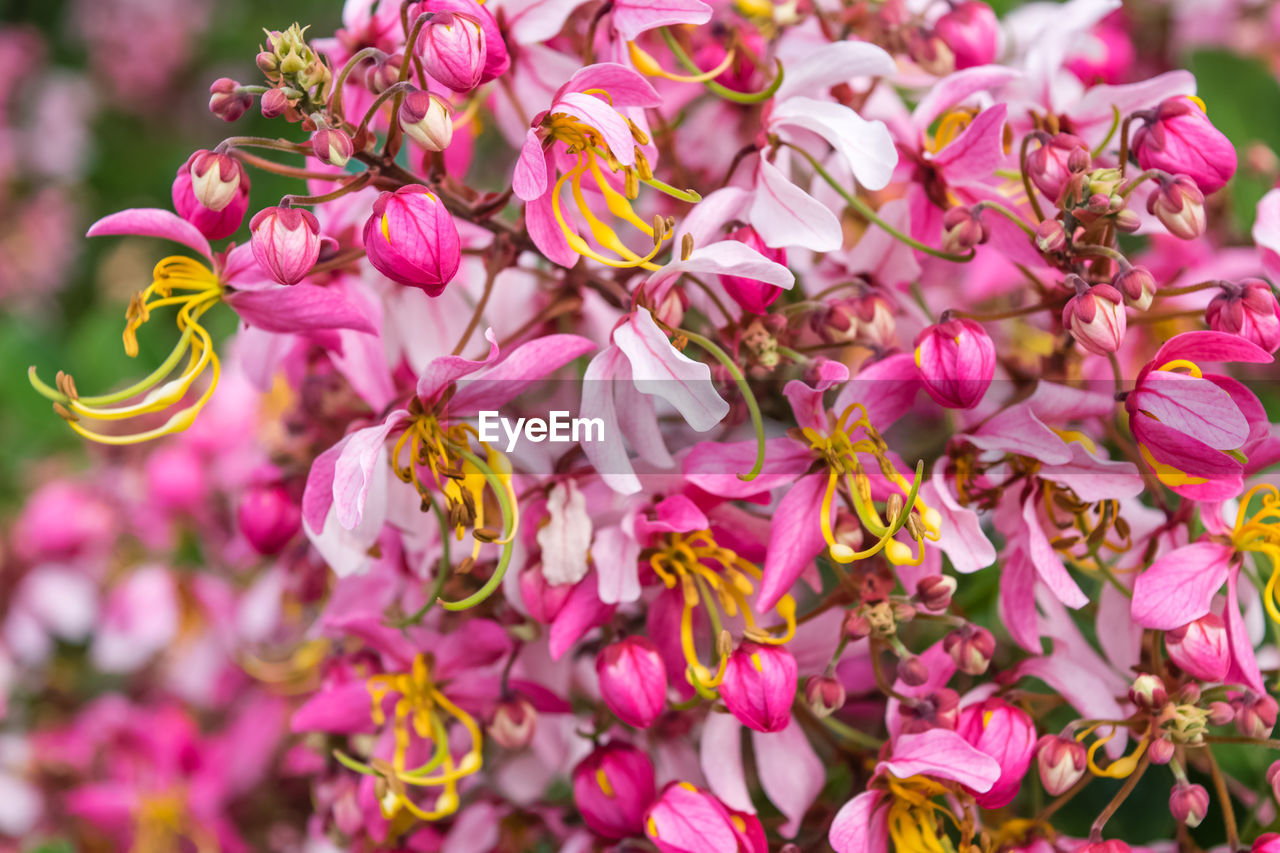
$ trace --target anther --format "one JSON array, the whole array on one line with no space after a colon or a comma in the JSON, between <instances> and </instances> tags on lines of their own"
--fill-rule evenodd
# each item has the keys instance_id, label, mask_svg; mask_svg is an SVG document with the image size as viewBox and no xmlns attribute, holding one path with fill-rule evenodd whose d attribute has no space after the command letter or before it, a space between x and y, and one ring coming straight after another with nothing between
<instances>
[{"instance_id":1,"label":"anther","mask_svg":"<svg viewBox=\"0 0 1280 853\"><path fill-rule=\"evenodd\" d=\"M501 532L485 527L477 528L473 531L474 538L482 542L490 543L500 538Z\"/></svg>"},{"instance_id":2,"label":"anther","mask_svg":"<svg viewBox=\"0 0 1280 853\"><path fill-rule=\"evenodd\" d=\"M475 559L467 555L455 569L456 574L469 574L475 566Z\"/></svg>"},{"instance_id":3,"label":"anther","mask_svg":"<svg viewBox=\"0 0 1280 853\"><path fill-rule=\"evenodd\" d=\"M65 420L69 422L77 422L80 420L74 414L59 402L52 402L53 411Z\"/></svg>"},{"instance_id":4,"label":"anther","mask_svg":"<svg viewBox=\"0 0 1280 853\"><path fill-rule=\"evenodd\" d=\"M694 240L691 234L687 233L683 237L681 243L681 260L683 261L688 260L692 253L694 248Z\"/></svg>"},{"instance_id":5,"label":"anther","mask_svg":"<svg viewBox=\"0 0 1280 853\"><path fill-rule=\"evenodd\" d=\"M730 655L733 650L733 642L732 637L728 631L722 629L717 638L717 654L722 658Z\"/></svg>"}]
</instances>

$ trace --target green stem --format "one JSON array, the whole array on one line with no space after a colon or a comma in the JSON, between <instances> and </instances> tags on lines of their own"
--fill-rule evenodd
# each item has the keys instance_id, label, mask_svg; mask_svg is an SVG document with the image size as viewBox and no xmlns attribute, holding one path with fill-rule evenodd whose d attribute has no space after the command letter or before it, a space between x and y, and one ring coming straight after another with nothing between
<instances>
[{"instance_id":1,"label":"green stem","mask_svg":"<svg viewBox=\"0 0 1280 853\"><path fill-rule=\"evenodd\" d=\"M779 59L776 63L776 73L773 81L764 90L754 93L742 93L728 88L712 80L704 81L703 85L710 91L722 98L741 104L752 104L761 103L772 98L783 82L784 72L782 63ZM704 73L682 48L667 27L661 27L660 33L672 54L681 65L692 74L700 74Z\"/></svg>"},{"instance_id":2,"label":"green stem","mask_svg":"<svg viewBox=\"0 0 1280 853\"><path fill-rule=\"evenodd\" d=\"M865 748L873 750L878 750L884 745L879 739L858 730L829 716L818 718L822 724L840 738Z\"/></svg>"},{"instance_id":3,"label":"green stem","mask_svg":"<svg viewBox=\"0 0 1280 853\"><path fill-rule=\"evenodd\" d=\"M766 439L764 432L763 419L756 399L740 369L721 348L705 337L679 328L676 333L684 336L691 342L699 346L719 361L730 374L743 396L748 407L751 419L757 438L757 454L755 463L748 473L738 475L741 480L748 481L754 480L762 470L765 458Z\"/></svg>"},{"instance_id":4,"label":"green stem","mask_svg":"<svg viewBox=\"0 0 1280 853\"><path fill-rule=\"evenodd\" d=\"M1203 290L1222 286L1220 280L1211 280L1189 285L1159 289L1153 296L1157 299L1185 295Z\"/></svg>"},{"instance_id":5,"label":"green stem","mask_svg":"<svg viewBox=\"0 0 1280 853\"><path fill-rule=\"evenodd\" d=\"M353 192L360 190L370 182L373 176L371 172L365 171L328 193L311 196L287 195L281 199L281 206L290 207L295 204L304 205L316 205L335 200Z\"/></svg>"},{"instance_id":6,"label":"green stem","mask_svg":"<svg viewBox=\"0 0 1280 853\"><path fill-rule=\"evenodd\" d=\"M1038 221L1043 222L1045 217L1028 173L1027 166L1028 147L1033 138L1032 134L1026 134L1023 139L1020 151L1020 167L1021 177L1025 192Z\"/></svg>"},{"instance_id":7,"label":"green stem","mask_svg":"<svg viewBox=\"0 0 1280 853\"><path fill-rule=\"evenodd\" d=\"M1091 153L1091 157L1095 159L1101 155L1115 134L1120 125L1121 115L1119 108L1113 105L1113 120L1105 137Z\"/></svg>"},{"instance_id":8,"label":"green stem","mask_svg":"<svg viewBox=\"0 0 1280 853\"><path fill-rule=\"evenodd\" d=\"M961 263L971 261L976 253L972 252L966 255L955 255L926 245L906 234L884 220L867 204L844 188L809 152L791 142L781 141L782 144L798 152L806 159L817 174L821 177L852 207L867 220L877 225L896 239L917 250L941 259Z\"/></svg>"},{"instance_id":9,"label":"green stem","mask_svg":"<svg viewBox=\"0 0 1280 853\"><path fill-rule=\"evenodd\" d=\"M384 52L375 47L365 47L354 54L344 65L334 80L333 92L328 111L330 118L335 118L339 121L345 121L342 111L342 96L343 86L347 78L356 65L368 58L372 58Z\"/></svg>"},{"instance_id":10,"label":"green stem","mask_svg":"<svg viewBox=\"0 0 1280 853\"><path fill-rule=\"evenodd\" d=\"M503 539L507 540L503 546L500 558L493 574L480 590L459 601L441 601L441 606L450 611L464 610L482 603L499 587L510 563L513 551L514 513L507 491L487 463L465 448L454 448L460 456L480 470L486 481L495 494L504 517L504 530Z\"/></svg>"},{"instance_id":11,"label":"green stem","mask_svg":"<svg viewBox=\"0 0 1280 853\"><path fill-rule=\"evenodd\" d=\"M413 625L419 624L440 598L444 584L452 567L449 538L449 527L445 515L431 495L427 493L426 498L437 519L442 539L442 553L430 596L426 602L414 613L394 623L394 627L403 629Z\"/></svg>"},{"instance_id":12,"label":"green stem","mask_svg":"<svg viewBox=\"0 0 1280 853\"><path fill-rule=\"evenodd\" d=\"M975 214L984 209L990 209L996 211L1009 220L1020 227L1028 236L1034 237L1036 233L1034 228L1027 223L1016 213L998 202L987 200L975 205L973 209Z\"/></svg>"},{"instance_id":13,"label":"green stem","mask_svg":"<svg viewBox=\"0 0 1280 853\"><path fill-rule=\"evenodd\" d=\"M164 362L146 378L120 391L104 395L78 397L77 401L88 406L103 406L123 401L152 388L161 379L170 373L186 352L188 343L194 331L189 326L183 333L178 344ZM64 404L71 402L69 397L39 379L37 375L35 366L30 366L28 373L29 381L37 393L52 401Z\"/></svg>"}]
</instances>

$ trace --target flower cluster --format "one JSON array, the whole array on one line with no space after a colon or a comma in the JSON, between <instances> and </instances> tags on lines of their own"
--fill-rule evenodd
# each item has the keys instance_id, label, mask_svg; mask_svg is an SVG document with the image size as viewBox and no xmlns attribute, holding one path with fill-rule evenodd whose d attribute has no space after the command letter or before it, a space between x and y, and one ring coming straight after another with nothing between
<instances>
[{"instance_id":1,"label":"flower cluster","mask_svg":"<svg viewBox=\"0 0 1280 853\"><path fill-rule=\"evenodd\" d=\"M89 237L168 240L125 310L123 349L146 363L143 378L90 394L68 373L28 372L55 425L111 448L86 475L54 477L33 493L11 527L0 611L0 838L64 837L78 849L764 852L1055 853L1185 849L1280 852L1275 680L1280 654L1280 442L1265 381L1280 343L1280 188L1261 198L1249 243L1220 196L1241 165L1191 73L1138 54L1117 0L1029 4L1001 20L985 2L769 2L765 0L348 0L339 31L324 39L300 24L265 32L248 81L215 80L208 109L230 123L255 110L278 124L278 137L232 135L176 165L171 208L128 208L97 221ZM262 173L297 182L291 195L260 198ZM238 317L234 335L218 335L217 313Z\"/></svg>"}]
</instances>

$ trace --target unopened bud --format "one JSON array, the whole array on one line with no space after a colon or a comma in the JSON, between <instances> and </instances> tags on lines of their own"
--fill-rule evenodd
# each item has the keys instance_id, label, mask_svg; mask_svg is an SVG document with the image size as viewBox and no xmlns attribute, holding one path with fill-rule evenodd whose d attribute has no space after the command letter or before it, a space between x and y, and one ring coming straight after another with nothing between
<instances>
[{"instance_id":1,"label":"unopened bud","mask_svg":"<svg viewBox=\"0 0 1280 853\"><path fill-rule=\"evenodd\" d=\"M316 158L324 162L337 167L344 167L354 153L354 147L351 137L341 129L324 128L317 131L312 138L312 149Z\"/></svg>"},{"instance_id":2,"label":"unopened bud","mask_svg":"<svg viewBox=\"0 0 1280 853\"><path fill-rule=\"evenodd\" d=\"M1170 740L1162 738L1158 738L1152 741L1148 749L1148 756L1151 763L1159 765L1168 764L1172 759L1176 751L1176 745Z\"/></svg>"},{"instance_id":3,"label":"unopened bud","mask_svg":"<svg viewBox=\"0 0 1280 853\"><path fill-rule=\"evenodd\" d=\"M898 669L898 678L908 686L917 687L927 683L929 676L928 666L917 656L913 656L902 661Z\"/></svg>"},{"instance_id":4,"label":"unopened bud","mask_svg":"<svg viewBox=\"0 0 1280 853\"><path fill-rule=\"evenodd\" d=\"M1204 233L1206 228L1205 204L1204 195L1192 179L1184 175L1178 175L1172 178L1161 177L1158 188L1148 197L1147 211L1155 216L1171 234L1185 240L1195 239Z\"/></svg>"},{"instance_id":5,"label":"unopened bud","mask_svg":"<svg viewBox=\"0 0 1280 853\"><path fill-rule=\"evenodd\" d=\"M844 634L851 640L858 640L869 636L872 630L870 622L866 615L859 608L847 611L843 623Z\"/></svg>"},{"instance_id":6,"label":"unopened bud","mask_svg":"<svg viewBox=\"0 0 1280 853\"><path fill-rule=\"evenodd\" d=\"M1209 805L1209 796L1207 790L1201 785L1184 782L1178 782L1171 791L1169 802L1170 812L1177 821L1191 828L1198 826L1203 820L1207 813Z\"/></svg>"},{"instance_id":7,"label":"unopened bud","mask_svg":"<svg viewBox=\"0 0 1280 853\"><path fill-rule=\"evenodd\" d=\"M971 675L979 675L985 672L989 666L995 651L995 641L993 636L987 629L969 624L950 633L944 638L943 647L961 671Z\"/></svg>"},{"instance_id":8,"label":"unopened bud","mask_svg":"<svg viewBox=\"0 0 1280 853\"><path fill-rule=\"evenodd\" d=\"M1140 266L1132 266L1119 272L1113 279L1111 285L1123 295L1128 304L1139 310L1144 311L1149 308L1156 292L1157 287L1155 279L1149 270Z\"/></svg>"},{"instance_id":9,"label":"unopened bud","mask_svg":"<svg viewBox=\"0 0 1280 853\"><path fill-rule=\"evenodd\" d=\"M1104 356L1116 352L1123 342L1127 328L1127 319L1123 296L1117 289L1109 285L1099 284L1082 291L1068 301L1063 310L1062 322L1079 345L1089 352Z\"/></svg>"},{"instance_id":10,"label":"unopened bud","mask_svg":"<svg viewBox=\"0 0 1280 853\"><path fill-rule=\"evenodd\" d=\"M821 718L829 716L843 707L847 698L845 688L838 679L828 676L813 676L806 681L805 696L808 706L816 716Z\"/></svg>"},{"instance_id":11,"label":"unopened bud","mask_svg":"<svg viewBox=\"0 0 1280 853\"><path fill-rule=\"evenodd\" d=\"M1210 704L1208 721L1211 725L1218 726L1223 726L1233 721L1235 714L1235 710L1229 703L1221 701L1217 701Z\"/></svg>"},{"instance_id":12,"label":"unopened bud","mask_svg":"<svg viewBox=\"0 0 1280 853\"><path fill-rule=\"evenodd\" d=\"M953 207L946 212L943 219L943 227L942 246L945 251L957 254L962 254L970 251L977 245L987 242L990 236L989 230L978 214L968 207Z\"/></svg>"},{"instance_id":13,"label":"unopened bud","mask_svg":"<svg viewBox=\"0 0 1280 853\"><path fill-rule=\"evenodd\" d=\"M380 94L399 81L403 55L397 54L393 56L384 56L377 58L365 74L365 85L373 94Z\"/></svg>"},{"instance_id":14,"label":"unopened bud","mask_svg":"<svg viewBox=\"0 0 1280 853\"><path fill-rule=\"evenodd\" d=\"M945 610L950 605L952 597L957 587L955 578L939 575L923 577L917 584L916 598L924 609L937 612Z\"/></svg>"},{"instance_id":15,"label":"unopened bud","mask_svg":"<svg viewBox=\"0 0 1280 853\"><path fill-rule=\"evenodd\" d=\"M452 141L453 127L449 105L442 98L424 91L414 91L406 95L399 111L399 120L404 134L428 151L441 151L447 148Z\"/></svg>"},{"instance_id":16,"label":"unopened bud","mask_svg":"<svg viewBox=\"0 0 1280 853\"><path fill-rule=\"evenodd\" d=\"M1280 761L1275 761L1269 767L1265 776L1267 782L1271 789L1274 798L1280 802Z\"/></svg>"},{"instance_id":17,"label":"unopened bud","mask_svg":"<svg viewBox=\"0 0 1280 853\"><path fill-rule=\"evenodd\" d=\"M1162 680L1153 674L1141 674L1132 683L1128 692L1130 700L1138 707L1144 710L1158 710L1168 703L1168 693Z\"/></svg>"},{"instance_id":18,"label":"unopened bud","mask_svg":"<svg viewBox=\"0 0 1280 853\"><path fill-rule=\"evenodd\" d=\"M536 728L538 714L531 702L522 696L499 703L494 711L492 720L489 725L488 732L492 739L504 748L515 750L522 749L530 743Z\"/></svg>"},{"instance_id":19,"label":"unopened bud","mask_svg":"<svg viewBox=\"0 0 1280 853\"><path fill-rule=\"evenodd\" d=\"M260 98L260 108L262 115L266 118L275 118L285 113L290 105L289 98L283 89L277 88L266 91Z\"/></svg>"},{"instance_id":20,"label":"unopened bud","mask_svg":"<svg viewBox=\"0 0 1280 853\"><path fill-rule=\"evenodd\" d=\"M1241 735L1255 739L1263 739L1269 737L1277 721L1277 701L1270 696L1256 694L1251 691L1246 691L1245 695L1237 700L1238 708L1235 720L1236 726Z\"/></svg>"},{"instance_id":21,"label":"unopened bud","mask_svg":"<svg viewBox=\"0 0 1280 853\"><path fill-rule=\"evenodd\" d=\"M1042 782L1047 792L1052 796L1059 796L1071 788L1084 776L1087 765L1087 756L1084 747L1073 739L1060 736L1046 735L1037 743L1037 764Z\"/></svg>"},{"instance_id":22,"label":"unopened bud","mask_svg":"<svg viewBox=\"0 0 1280 853\"><path fill-rule=\"evenodd\" d=\"M1063 251L1066 246L1066 232L1063 223L1055 219L1046 219L1037 227L1034 239L1037 249L1043 253L1055 253Z\"/></svg>"},{"instance_id":23,"label":"unopened bud","mask_svg":"<svg viewBox=\"0 0 1280 853\"><path fill-rule=\"evenodd\" d=\"M252 104L252 95L239 91L239 83L229 78L219 78L210 87L210 95L209 108L212 113L227 122L233 122L242 116Z\"/></svg>"}]
</instances>

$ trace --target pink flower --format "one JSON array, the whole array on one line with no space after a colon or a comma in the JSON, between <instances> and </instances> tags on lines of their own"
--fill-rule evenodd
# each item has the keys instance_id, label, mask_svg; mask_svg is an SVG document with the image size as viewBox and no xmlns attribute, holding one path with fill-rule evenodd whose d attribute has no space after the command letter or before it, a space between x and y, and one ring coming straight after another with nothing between
<instances>
[{"instance_id":1,"label":"pink flower","mask_svg":"<svg viewBox=\"0 0 1280 853\"><path fill-rule=\"evenodd\" d=\"M575 767L572 774L574 801L584 820L595 832L607 838L618 839L642 835L646 812L655 799L654 769L647 755L635 747L620 741L613 741L596 749Z\"/></svg>"},{"instance_id":2,"label":"pink flower","mask_svg":"<svg viewBox=\"0 0 1280 853\"><path fill-rule=\"evenodd\" d=\"M1280 306L1269 284L1259 279L1245 279L1237 284L1224 282L1222 291L1212 299L1206 311L1206 320L1211 329L1243 337L1270 353L1275 353L1280 347Z\"/></svg>"},{"instance_id":3,"label":"pink flower","mask_svg":"<svg viewBox=\"0 0 1280 853\"><path fill-rule=\"evenodd\" d=\"M1189 827L1193 828L1199 825L1207 814L1210 802L1207 790L1201 785L1184 782L1178 782L1171 791L1169 801L1169 809L1176 821Z\"/></svg>"},{"instance_id":4,"label":"pink flower","mask_svg":"<svg viewBox=\"0 0 1280 853\"><path fill-rule=\"evenodd\" d=\"M301 516L300 509L283 485L275 482L251 485L241 498L237 511L237 520L241 531L252 547L260 554L273 555L280 552L301 529Z\"/></svg>"},{"instance_id":5,"label":"pink flower","mask_svg":"<svg viewBox=\"0 0 1280 853\"><path fill-rule=\"evenodd\" d=\"M318 220L310 211L294 208L268 207L258 212L251 221L252 239L251 243L254 256L263 269L267 270L278 283L292 285L302 280L317 262L321 246L320 230Z\"/></svg>"},{"instance_id":6,"label":"pink flower","mask_svg":"<svg viewBox=\"0 0 1280 853\"><path fill-rule=\"evenodd\" d=\"M665 788L645 815L645 836L656 845L661 853L767 853L768 847L763 828L756 816L731 811L714 796L685 782L673 782Z\"/></svg>"},{"instance_id":7,"label":"pink flower","mask_svg":"<svg viewBox=\"0 0 1280 853\"><path fill-rule=\"evenodd\" d=\"M1229 640L1225 624L1221 617L1213 613L1209 613L1181 627L1169 630L1165 635L1165 646L1171 660L1182 669L1194 677L1208 682L1219 682L1226 678L1231 662Z\"/></svg>"},{"instance_id":8,"label":"pink flower","mask_svg":"<svg viewBox=\"0 0 1280 853\"><path fill-rule=\"evenodd\" d=\"M1101 284L1088 287L1081 282L1077 295L1071 298L1063 308L1062 322L1082 348L1094 354L1104 356L1117 352L1123 342L1127 323L1126 312L1123 295L1111 285Z\"/></svg>"},{"instance_id":9,"label":"pink flower","mask_svg":"<svg viewBox=\"0 0 1280 853\"><path fill-rule=\"evenodd\" d=\"M363 242L370 262L379 272L398 283L421 288L430 296L438 296L457 273L461 258L461 244L456 225L441 200L423 186L411 185L379 196L364 227Z\"/></svg>"},{"instance_id":10,"label":"pink flower","mask_svg":"<svg viewBox=\"0 0 1280 853\"><path fill-rule=\"evenodd\" d=\"M1145 116L1145 122L1133 137L1132 149L1142 169L1160 169L1166 172L1190 177L1204 194L1211 194L1225 185L1235 172L1237 164L1236 152L1230 140L1212 124L1200 102L1189 97L1175 97L1167 99Z\"/></svg>"},{"instance_id":11,"label":"pink flower","mask_svg":"<svg viewBox=\"0 0 1280 853\"><path fill-rule=\"evenodd\" d=\"M1267 833L1258 837L1254 842L1251 848L1251 853L1280 853L1280 834L1274 833Z\"/></svg>"},{"instance_id":12,"label":"pink flower","mask_svg":"<svg viewBox=\"0 0 1280 853\"><path fill-rule=\"evenodd\" d=\"M1090 163L1088 146L1079 137L1063 132L1050 137L1039 137L1044 141L1027 156L1027 168L1029 177L1048 199L1055 201L1061 196L1063 189L1074 174L1086 170Z\"/></svg>"},{"instance_id":13,"label":"pink flower","mask_svg":"<svg viewBox=\"0 0 1280 853\"><path fill-rule=\"evenodd\" d=\"M632 636L610 645L601 650L596 659L596 669L602 697L611 710L626 724L639 728L649 728L662 712L666 705L667 673L657 647L645 637Z\"/></svg>"},{"instance_id":14,"label":"pink flower","mask_svg":"<svg viewBox=\"0 0 1280 853\"><path fill-rule=\"evenodd\" d=\"M209 239L221 239L229 236L238 229L248 208L250 183L247 173L237 158L201 149L193 153L179 170L172 186L172 201L178 214L193 224Z\"/></svg>"},{"instance_id":15,"label":"pink flower","mask_svg":"<svg viewBox=\"0 0 1280 853\"><path fill-rule=\"evenodd\" d=\"M484 74L487 53L485 32L478 21L466 15L439 12L423 26L419 44L415 48L427 73L446 87L458 93L468 93L479 84Z\"/></svg>"},{"instance_id":16,"label":"pink flower","mask_svg":"<svg viewBox=\"0 0 1280 853\"><path fill-rule=\"evenodd\" d=\"M953 53L957 70L988 64L995 59L999 45L1000 31L999 21L989 5L977 0L968 0L954 7L935 22L934 31Z\"/></svg>"},{"instance_id":17,"label":"pink flower","mask_svg":"<svg viewBox=\"0 0 1280 853\"><path fill-rule=\"evenodd\" d=\"M1036 734L1034 722L1026 712L999 699L993 698L981 703L971 705L962 710L956 730L968 743L997 761L1001 769L999 778L988 791L977 794L977 804L986 809L1000 808L1011 802L1016 795L1027 772L1036 749Z\"/></svg>"},{"instance_id":18,"label":"pink flower","mask_svg":"<svg viewBox=\"0 0 1280 853\"><path fill-rule=\"evenodd\" d=\"M490 10L477 0L425 0L409 11L410 22L423 12L432 12L441 17L449 13L463 17L477 25L482 35L477 41L481 48L483 63L478 83L487 82L505 74L511 65L511 59L501 32ZM391 17L397 28L399 23L393 13ZM454 88L445 80L437 78L444 85ZM415 50L421 49L415 45Z\"/></svg>"},{"instance_id":19,"label":"pink flower","mask_svg":"<svg viewBox=\"0 0 1280 853\"><path fill-rule=\"evenodd\" d=\"M981 325L975 321L956 317L926 328L915 339L915 362L926 391L939 404L949 408L972 408L980 402L994 376L995 360L994 344Z\"/></svg>"},{"instance_id":20,"label":"pink flower","mask_svg":"<svg viewBox=\"0 0 1280 853\"><path fill-rule=\"evenodd\" d=\"M784 647L747 642L732 653L719 688L721 697L732 714L745 725L758 731L774 732L785 728L789 724L791 708L797 688L797 664L795 658Z\"/></svg>"}]
</instances>

